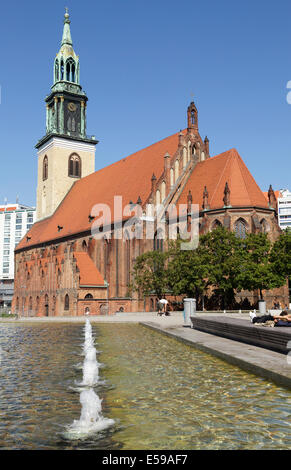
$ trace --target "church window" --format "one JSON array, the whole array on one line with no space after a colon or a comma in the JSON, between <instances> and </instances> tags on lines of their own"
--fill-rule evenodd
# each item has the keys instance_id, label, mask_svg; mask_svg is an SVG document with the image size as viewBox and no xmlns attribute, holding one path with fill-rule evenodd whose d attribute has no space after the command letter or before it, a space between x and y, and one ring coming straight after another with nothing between
<instances>
[{"instance_id":1,"label":"church window","mask_svg":"<svg viewBox=\"0 0 291 470\"><path fill-rule=\"evenodd\" d=\"M66 81L75 82L75 63L73 59L71 58L69 58L66 62Z\"/></svg>"},{"instance_id":2,"label":"church window","mask_svg":"<svg viewBox=\"0 0 291 470\"><path fill-rule=\"evenodd\" d=\"M193 108L191 111L191 124L194 125L195 123L195 111Z\"/></svg>"},{"instance_id":3,"label":"church window","mask_svg":"<svg viewBox=\"0 0 291 470\"><path fill-rule=\"evenodd\" d=\"M65 310L69 310L69 296L67 293L65 296L64 308Z\"/></svg>"},{"instance_id":4,"label":"church window","mask_svg":"<svg viewBox=\"0 0 291 470\"><path fill-rule=\"evenodd\" d=\"M45 181L48 177L48 159L46 155L43 160L43 181Z\"/></svg>"},{"instance_id":5,"label":"church window","mask_svg":"<svg viewBox=\"0 0 291 470\"><path fill-rule=\"evenodd\" d=\"M81 177L81 161L80 157L76 154L72 154L69 158L69 160L68 175L71 177Z\"/></svg>"},{"instance_id":6,"label":"church window","mask_svg":"<svg viewBox=\"0 0 291 470\"><path fill-rule=\"evenodd\" d=\"M59 64L58 59L56 59L55 64L55 81L58 81L59 79Z\"/></svg>"},{"instance_id":7,"label":"church window","mask_svg":"<svg viewBox=\"0 0 291 470\"><path fill-rule=\"evenodd\" d=\"M201 161L204 161L205 159L205 154L202 150L201 157Z\"/></svg>"},{"instance_id":8,"label":"church window","mask_svg":"<svg viewBox=\"0 0 291 470\"><path fill-rule=\"evenodd\" d=\"M155 233L154 237L153 244L154 251L163 251L163 236L164 234L162 229L160 229Z\"/></svg>"},{"instance_id":9,"label":"church window","mask_svg":"<svg viewBox=\"0 0 291 470\"><path fill-rule=\"evenodd\" d=\"M238 238L242 238L242 239L246 238L246 231L247 233L246 226L246 222L243 220L245 219L238 219L235 224L235 233Z\"/></svg>"},{"instance_id":10,"label":"church window","mask_svg":"<svg viewBox=\"0 0 291 470\"><path fill-rule=\"evenodd\" d=\"M89 293L87 295L86 293L85 299L93 299L93 295Z\"/></svg>"},{"instance_id":11,"label":"church window","mask_svg":"<svg viewBox=\"0 0 291 470\"><path fill-rule=\"evenodd\" d=\"M71 66L72 72L72 80L70 81L75 82L75 65L76 64L72 63L72 68Z\"/></svg>"},{"instance_id":12,"label":"church window","mask_svg":"<svg viewBox=\"0 0 291 470\"><path fill-rule=\"evenodd\" d=\"M61 75L61 80L64 80L64 64L62 59L61 61L61 65L60 69Z\"/></svg>"},{"instance_id":13,"label":"church window","mask_svg":"<svg viewBox=\"0 0 291 470\"><path fill-rule=\"evenodd\" d=\"M222 226L222 225L220 221L216 219L213 223L212 228L212 230L218 229L217 228Z\"/></svg>"}]
</instances>

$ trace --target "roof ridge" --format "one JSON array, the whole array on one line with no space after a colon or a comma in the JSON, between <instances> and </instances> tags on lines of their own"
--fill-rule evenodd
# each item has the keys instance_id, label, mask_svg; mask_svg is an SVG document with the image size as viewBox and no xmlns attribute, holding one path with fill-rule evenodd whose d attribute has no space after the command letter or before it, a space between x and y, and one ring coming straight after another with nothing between
<instances>
[{"instance_id":1,"label":"roof ridge","mask_svg":"<svg viewBox=\"0 0 291 470\"><path fill-rule=\"evenodd\" d=\"M165 141L170 138L176 136L182 131L178 131L162 139L138 150L124 157L101 168L86 176L82 178L75 183L77 183L80 181L86 180L87 178L92 177L92 175L103 170L111 167L134 156L140 152L144 151L145 150L149 150L150 148L155 146ZM188 129L183 129L182 132L184 132Z\"/></svg>"},{"instance_id":2,"label":"roof ridge","mask_svg":"<svg viewBox=\"0 0 291 470\"><path fill-rule=\"evenodd\" d=\"M246 167L244 163L238 154L234 158L238 165L238 169L240 173L242 180L243 183L246 191L246 193L249 199L249 203L251 204L251 198L249 192L248 187L245 180L245 176L242 170L241 164L241 162L246 169Z\"/></svg>"},{"instance_id":3,"label":"roof ridge","mask_svg":"<svg viewBox=\"0 0 291 470\"><path fill-rule=\"evenodd\" d=\"M232 158L232 155L228 155L228 158L227 158L219 179L217 182L216 186L213 192L209 202L211 208L211 203L222 179L228 165L230 158ZM224 153L226 153L225 151Z\"/></svg>"}]
</instances>

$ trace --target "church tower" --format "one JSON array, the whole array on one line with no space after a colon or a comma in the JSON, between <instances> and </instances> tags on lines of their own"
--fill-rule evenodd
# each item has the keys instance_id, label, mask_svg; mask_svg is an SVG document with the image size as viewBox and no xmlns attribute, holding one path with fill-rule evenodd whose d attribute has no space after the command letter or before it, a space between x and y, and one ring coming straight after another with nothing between
<instances>
[{"instance_id":1,"label":"church tower","mask_svg":"<svg viewBox=\"0 0 291 470\"><path fill-rule=\"evenodd\" d=\"M61 202L68 192L75 181L94 172L95 168L95 147L98 142L94 136L86 136L86 107L88 99L80 84L80 74L79 57L75 54L71 36L69 15L66 9L61 47L54 61L54 80L50 95L46 97L46 134L36 145L38 152L37 216L37 220L50 216Z\"/></svg>"}]
</instances>

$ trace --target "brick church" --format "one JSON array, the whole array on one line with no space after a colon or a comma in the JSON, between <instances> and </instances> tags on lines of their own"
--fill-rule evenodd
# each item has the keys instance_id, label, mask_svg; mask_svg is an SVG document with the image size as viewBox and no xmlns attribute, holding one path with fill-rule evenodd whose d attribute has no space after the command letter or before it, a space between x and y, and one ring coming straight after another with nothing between
<instances>
[{"instance_id":1,"label":"brick church","mask_svg":"<svg viewBox=\"0 0 291 470\"><path fill-rule=\"evenodd\" d=\"M120 239L113 236L113 224L103 219L103 236L98 239L92 234L92 227L96 218L93 208L98 203L107 205L111 211L115 210L114 196L120 196L122 206L140 207L143 215L140 219L142 230L147 216L145 207L149 204L162 204L165 214L170 204L183 204L191 210L191 204L199 204L199 229L201 234L221 225L243 237L248 232L268 232L272 240L276 239L280 231L277 220L275 195L271 186L266 199L235 148L215 156L210 156L208 138L200 138L198 123L198 110L192 101L187 110L187 128L95 172L95 148L98 143L94 136L86 136L86 113L87 97L80 84L79 59L73 48L69 15L66 11L61 47L54 61L54 83L46 100L46 134L36 145L38 153L37 221L15 249L15 289L13 301L13 311L25 316L39 316L99 314L111 314L117 311L138 311L155 309L153 299L139 299L137 294L130 294L129 287L132 269L137 256L148 250L165 249L167 242L161 243L156 230L152 239L136 237L135 224L128 228L130 236ZM285 304L288 300L288 287L269 294L267 306L273 303L274 295ZM130 217L120 215L118 222L120 227L124 227ZM155 228L155 216L151 220Z\"/></svg>"}]
</instances>

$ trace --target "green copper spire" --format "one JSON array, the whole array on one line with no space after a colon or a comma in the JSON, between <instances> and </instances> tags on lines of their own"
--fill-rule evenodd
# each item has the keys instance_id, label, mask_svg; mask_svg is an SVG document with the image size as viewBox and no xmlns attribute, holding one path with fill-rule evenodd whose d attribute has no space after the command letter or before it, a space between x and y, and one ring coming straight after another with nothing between
<instances>
[{"instance_id":1,"label":"green copper spire","mask_svg":"<svg viewBox=\"0 0 291 470\"><path fill-rule=\"evenodd\" d=\"M71 39L70 22L68 10L66 7L66 11L64 19L63 35L62 38L61 47L55 59L54 70L54 85L55 85L61 82L67 82L75 84L80 90L79 63L79 58L76 54L73 48L72 37Z\"/></svg>"},{"instance_id":2,"label":"green copper spire","mask_svg":"<svg viewBox=\"0 0 291 470\"><path fill-rule=\"evenodd\" d=\"M71 36L70 27L70 21L69 16L68 9L66 6L66 11L64 21L64 25L63 32L62 41L61 45L67 44L71 46L73 45Z\"/></svg>"},{"instance_id":3,"label":"green copper spire","mask_svg":"<svg viewBox=\"0 0 291 470\"><path fill-rule=\"evenodd\" d=\"M86 112L88 99L80 84L80 68L79 57L74 50L71 35L68 8L65 10L62 40L60 49L56 55L54 60L53 77L53 83L50 94L46 98L46 134L37 144L37 148L47 141L52 136L58 136L64 138L96 144L97 142L95 138L87 136L86 131Z\"/></svg>"}]
</instances>

